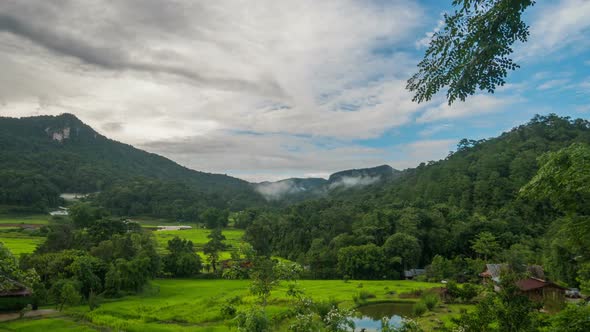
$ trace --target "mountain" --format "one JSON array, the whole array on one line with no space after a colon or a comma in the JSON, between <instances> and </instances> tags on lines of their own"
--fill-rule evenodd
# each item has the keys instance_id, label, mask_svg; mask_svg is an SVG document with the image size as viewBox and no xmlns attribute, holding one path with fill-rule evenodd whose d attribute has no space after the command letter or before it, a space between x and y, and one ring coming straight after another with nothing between
<instances>
[{"instance_id":1,"label":"mountain","mask_svg":"<svg viewBox=\"0 0 590 332\"><path fill-rule=\"evenodd\" d=\"M452 276L464 277L465 271L474 276L481 272L481 266L469 264L460 257L474 258L479 256L472 244L483 234L493 236L499 249L493 251L494 260L516 260L531 264L539 264L542 257L549 262L560 262L546 267L553 276L568 275L567 280L576 282L570 271L576 270L572 254L564 249L562 239L547 241L556 237L555 226L564 222L563 213L546 201L533 200L519 195L520 189L532 179L539 169L540 157L549 152L559 151L575 143L590 146L590 121L550 115L536 116L529 122L493 138L478 140L463 139L459 142L457 150L442 160L424 163L415 168L406 170L397 178L352 190L339 190L324 198L300 202L276 211L259 214L247 228L245 236L256 250L266 250L274 255L308 264L315 278L339 278L357 273L367 278L380 278L392 272L394 277L400 277L406 267L422 267L431 263L436 255L439 262L456 264L456 272L447 271L438 280ZM559 270L559 266L572 266L572 270ZM565 166L572 161L565 158L561 161ZM346 174L367 175L357 171ZM399 261L386 259L395 256Z\"/></svg>"},{"instance_id":2,"label":"mountain","mask_svg":"<svg viewBox=\"0 0 590 332\"><path fill-rule=\"evenodd\" d=\"M371 168L355 169L340 171L329 176L328 180L321 178L291 178L273 182L264 182L255 184L256 190L269 200L273 201L284 200L288 202L292 202L321 197L325 197L332 193L353 188L360 188L394 179L401 175L402 172L394 169L388 165L383 165Z\"/></svg>"},{"instance_id":3,"label":"mountain","mask_svg":"<svg viewBox=\"0 0 590 332\"><path fill-rule=\"evenodd\" d=\"M213 196L236 205L248 205L263 201L261 196L255 192L250 184L243 180L224 175L200 172L186 168L168 159L107 138L100 134L71 114L63 114L58 116L42 116L18 118L0 117L0 179L3 185L0 191L0 204L34 206L38 208L58 205L59 201L59 194L65 192L88 193L107 190L117 185L141 178L181 184L191 192ZM240 204L241 199L248 204Z\"/></svg>"}]
</instances>

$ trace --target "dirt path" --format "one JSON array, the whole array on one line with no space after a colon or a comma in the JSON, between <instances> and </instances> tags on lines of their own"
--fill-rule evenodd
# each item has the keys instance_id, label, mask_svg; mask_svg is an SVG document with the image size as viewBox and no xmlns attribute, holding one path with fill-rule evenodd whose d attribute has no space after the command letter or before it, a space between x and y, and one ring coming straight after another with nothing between
<instances>
[{"instance_id":1,"label":"dirt path","mask_svg":"<svg viewBox=\"0 0 590 332\"><path fill-rule=\"evenodd\" d=\"M27 318L32 317L36 317L52 315L58 313L58 311L53 309L43 309L39 310L36 310L27 312L27 313L23 316ZM19 313L3 313L5 314L0 314L0 322L3 322L17 319L21 318Z\"/></svg>"}]
</instances>

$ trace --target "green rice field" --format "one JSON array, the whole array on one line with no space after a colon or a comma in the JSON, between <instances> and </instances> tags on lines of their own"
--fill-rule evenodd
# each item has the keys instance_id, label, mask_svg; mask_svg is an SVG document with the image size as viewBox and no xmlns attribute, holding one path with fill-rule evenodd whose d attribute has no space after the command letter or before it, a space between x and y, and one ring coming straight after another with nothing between
<instances>
[{"instance_id":1,"label":"green rice field","mask_svg":"<svg viewBox=\"0 0 590 332\"><path fill-rule=\"evenodd\" d=\"M206 237L211 233L212 230L195 228L196 229L172 231L154 231L153 233L158 243L158 246L161 253L166 251L168 241L174 238L175 236L192 241L197 252L202 256L203 256L202 250L204 245L210 240ZM226 238L225 243L230 246L227 251L222 252L219 257L222 259L229 259L231 251L238 249L244 232L243 230L233 229L225 229L221 232Z\"/></svg>"},{"instance_id":2,"label":"green rice field","mask_svg":"<svg viewBox=\"0 0 590 332\"><path fill-rule=\"evenodd\" d=\"M249 292L249 280L199 280L173 279L173 280L153 280L151 288L142 295L130 296L120 299L103 303L99 308L90 312L87 306L69 308L64 313L71 317L81 317L89 324L76 331L89 331L90 326L98 326L112 330L133 331L228 331L230 327L221 314L221 306L232 299L239 311L254 304L255 299ZM415 301L416 299L402 297L398 295L441 286L439 284L409 281L356 281L344 282L340 280L304 280L297 282L302 290L315 301L334 300L344 307L354 307L353 297L361 289L375 295L374 301ZM286 294L287 284L283 282L271 295L266 311L270 319L277 322L275 330L280 331L285 330L289 321L282 318L292 305ZM43 324L55 324L56 317L51 319L21 320L16 322L0 324L0 331L33 331L46 329ZM458 309L448 306L443 312L431 314L445 317L453 313L458 313Z\"/></svg>"},{"instance_id":3,"label":"green rice field","mask_svg":"<svg viewBox=\"0 0 590 332\"><path fill-rule=\"evenodd\" d=\"M44 225L49 223L50 217L49 215L45 216L46 215L38 215L34 216L0 216L0 227L3 225Z\"/></svg>"}]
</instances>

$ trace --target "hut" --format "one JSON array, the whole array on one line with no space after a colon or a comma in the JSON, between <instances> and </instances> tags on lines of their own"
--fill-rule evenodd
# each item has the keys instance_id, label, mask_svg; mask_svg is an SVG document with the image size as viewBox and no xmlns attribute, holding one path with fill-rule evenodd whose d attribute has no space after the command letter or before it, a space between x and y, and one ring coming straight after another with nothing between
<instances>
[{"instance_id":1,"label":"hut","mask_svg":"<svg viewBox=\"0 0 590 332\"><path fill-rule=\"evenodd\" d=\"M548 301L563 302L565 299L565 291L568 289L552 282L532 277L528 277L530 278L523 279L516 282L517 287L521 290L522 293L528 296L531 300L539 302L541 301L544 302Z\"/></svg>"}]
</instances>

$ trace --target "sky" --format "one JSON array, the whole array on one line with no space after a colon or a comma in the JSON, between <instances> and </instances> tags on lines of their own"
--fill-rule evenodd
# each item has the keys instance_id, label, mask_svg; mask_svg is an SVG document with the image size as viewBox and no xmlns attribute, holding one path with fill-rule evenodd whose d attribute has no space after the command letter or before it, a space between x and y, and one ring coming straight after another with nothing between
<instances>
[{"instance_id":1,"label":"sky","mask_svg":"<svg viewBox=\"0 0 590 332\"><path fill-rule=\"evenodd\" d=\"M161 154L185 166L202 171L227 174L255 182L293 177L326 177L335 171L388 164L400 170L447 156L461 138L479 139L492 137L530 120L536 114L554 113L590 119L590 0L539 1L525 13L531 34L528 43L515 45L514 57L521 68L509 75L507 84L494 94L480 93L448 107L443 92L427 103L414 104L404 84L416 69L431 36L440 25L443 12L452 10L451 0L410 1L386 0L215 0L167 1L155 0L1 0L0 9L0 116L18 117L51 114L72 113L104 135L148 151Z\"/></svg>"}]
</instances>

